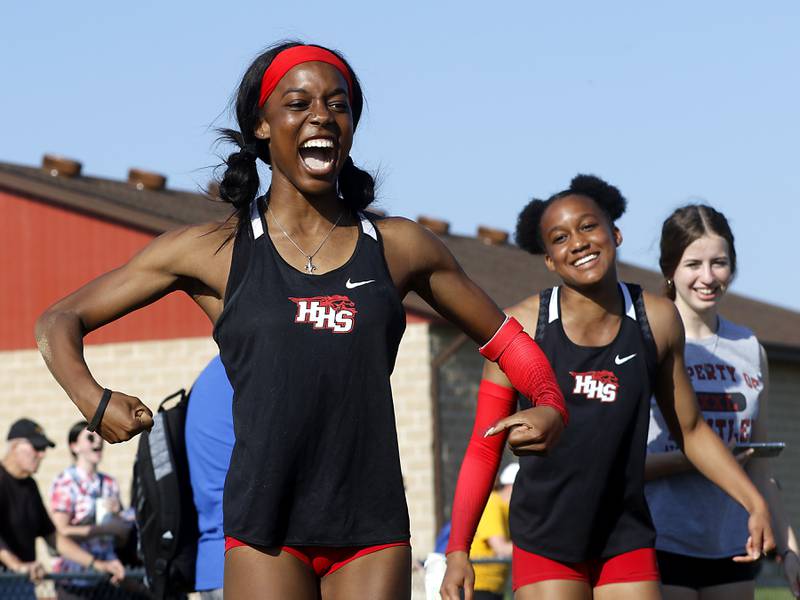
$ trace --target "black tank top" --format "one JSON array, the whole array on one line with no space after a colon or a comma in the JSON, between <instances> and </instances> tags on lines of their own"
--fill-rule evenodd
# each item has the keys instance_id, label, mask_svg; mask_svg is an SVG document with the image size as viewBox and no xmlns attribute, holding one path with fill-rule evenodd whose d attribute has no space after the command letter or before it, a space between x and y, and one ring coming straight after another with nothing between
<instances>
[{"instance_id":1,"label":"black tank top","mask_svg":"<svg viewBox=\"0 0 800 600\"><path fill-rule=\"evenodd\" d=\"M510 505L510 525L512 540L522 549L562 562L574 562L614 556L631 550L653 546L655 536L643 489L650 395L657 362L657 351L645 312L640 286L620 283L620 299L624 304L624 314L617 337L605 347L585 347L574 344L566 335L561 322L558 287L543 291L540 296L540 309L535 339L551 363L567 403L571 420L557 445L546 457L530 456L520 458L521 472L515 483ZM530 408L530 401L521 397L521 408Z\"/></svg>"},{"instance_id":2,"label":"black tank top","mask_svg":"<svg viewBox=\"0 0 800 600\"><path fill-rule=\"evenodd\" d=\"M288 545L359 546L409 540L409 524L400 465L390 379L405 324L404 309L385 262L380 234L366 215L359 213L359 236L353 255L343 266L322 275L303 274L284 261L271 242L264 218L264 199L260 199L252 206L250 227L240 226L235 240L224 308L213 333L234 392L233 411L235 443L223 493L224 533L251 545L272 546Z\"/></svg>"}]
</instances>

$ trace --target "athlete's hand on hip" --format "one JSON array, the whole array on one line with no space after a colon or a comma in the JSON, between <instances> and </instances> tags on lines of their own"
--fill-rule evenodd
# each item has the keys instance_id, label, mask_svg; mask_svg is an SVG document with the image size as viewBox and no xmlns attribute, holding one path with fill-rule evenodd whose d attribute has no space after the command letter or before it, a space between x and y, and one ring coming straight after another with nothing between
<instances>
[{"instance_id":1,"label":"athlete's hand on hip","mask_svg":"<svg viewBox=\"0 0 800 600\"><path fill-rule=\"evenodd\" d=\"M464 600L473 600L473 594L475 578L474 570L470 561L467 553L462 551L456 551L447 555L447 567L440 590L440 594L443 600L461 600L462 597L460 592L463 588L464 595L463 596Z\"/></svg>"},{"instance_id":2,"label":"athlete's hand on hip","mask_svg":"<svg viewBox=\"0 0 800 600\"><path fill-rule=\"evenodd\" d=\"M520 456L531 454L539 454L551 450L557 442L564 428L562 417L556 409L546 405L523 410L502 419L487 430L486 435L496 435L508 429L510 431L508 439L509 448L515 455Z\"/></svg>"},{"instance_id":3,"label":"athlete's hand on hip","mask_svg":"<svg viewBox=\"0 0 800 600\"><path fill-rule=\"evenodd\" d=\"M98 431L103 439L111 443L116 443L126 441L145 430L149 431L153 425L153 412L137 398L118 392L113 392L99 426ZM87 419L91 421L93 415L89 415Z\"/></svg>"},{"instance_id":4,"label":"athlete's hand on hip","mask_svg":"<svg viewBox=\"0 0 800 600\"><path fill-rule=\"evenodd\" d=\"M754 510L750 515L748 521L748 529L750 534L746 544L746 555L737 556L732 559L737 562L753 562L759 560L761 557L775 549L775 544L769 512L766 508Z\"/></svg>"}]
</instances>

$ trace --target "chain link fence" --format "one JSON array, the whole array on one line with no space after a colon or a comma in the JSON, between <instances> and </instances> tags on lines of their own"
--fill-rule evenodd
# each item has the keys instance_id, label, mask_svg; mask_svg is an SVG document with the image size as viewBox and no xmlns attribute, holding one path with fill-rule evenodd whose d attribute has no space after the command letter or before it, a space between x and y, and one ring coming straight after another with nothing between
<instances>
[{"instance_id":1,"label":"chain link fence","mask_svg":"<svg viewBox=\"0 0 800 600\"><path fill-rule=\"evenodd\" d=\"M107 575L102 573L81 573L79 577L74 574L49 573L38 583L31 582L27 576L0 570L0 599L5 600L147 600L153 600L144 584L144 571L140 569L126 571L126 579L118 587L109 583ZM170 600L181 600L177 598Z\"/></svg>"}]
</instances>

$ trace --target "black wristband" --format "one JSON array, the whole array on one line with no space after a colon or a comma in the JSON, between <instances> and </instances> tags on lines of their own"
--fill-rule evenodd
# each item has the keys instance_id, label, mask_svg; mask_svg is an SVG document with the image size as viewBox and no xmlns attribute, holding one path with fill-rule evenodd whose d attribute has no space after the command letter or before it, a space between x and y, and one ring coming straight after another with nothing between
<instances>
[{"instance_id":1,"label":"black wristband","mask_svg":"<svg viewBox=\"0 0 800 600\"><path fill-rule=\"evenodd\" d=\"M104 388L102 396L95 413L86 429L90 432L95 432L100 424L112 394L111 390Z\"/></svg>"}]
</instances>

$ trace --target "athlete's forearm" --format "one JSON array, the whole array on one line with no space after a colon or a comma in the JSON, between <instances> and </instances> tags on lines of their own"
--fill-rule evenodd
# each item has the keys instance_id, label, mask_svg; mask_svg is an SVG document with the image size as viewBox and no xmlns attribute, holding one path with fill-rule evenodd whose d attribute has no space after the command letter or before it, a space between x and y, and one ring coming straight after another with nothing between
<instances>
[{"instance_id":1,"label":"athlete's forearm","mask_svg":"<svg viewBox=\"0 0 800 600\"><path fill-rule=\"evenodd\" d=\"M513 386L536 406L550 406L560 413L564 425L568 424L568 414L564 398L548 359L536 343L523 329L517 320L512 317L506 320L491 339L480 350L482 355L488 359L497 363Z\"/></svg>"},{"instance_id":2,"label":"athlete's forearm","mask_svg":"<svg viewBox=\"0 0 800 600\"><path fill-rule=\"evenodd\" d=\"M514 408L515 394L514 390L483 380L480 387L473 431L459 474L452 511L451 533L446 553L458 551L468 552L473 538L491 490L501 458L506 434L485 437L485 431L499 420L511 414Z\"/></svg>"},{"instance_id":3,"label":"athlete's forearm","mask_svg":"<svg viewBox=\"0 0 800 600\"><path fill-rule=\"evenodd\" d=\"M760 512L768 512L766 501L728 449L706 423L701 419L690 432L684 432L684 452L691 463L706 477L721 488L730 496L744 507L749 513Z\"/></svg>"},{"instance_id":4,"label":"athlete's forearm","mask_svg":"<svg viewBox=\"0 0 800 600\"><path fill-rule=\"evenodd\" d=\"M91 416L100 398L102 389L93 378L83 357L83 337L85 333L80 318L75 313L53 307L41 315L36 323L35 334L38 347L48 368L73 402L84 415Z\"/></svg>"}]
</instances>

